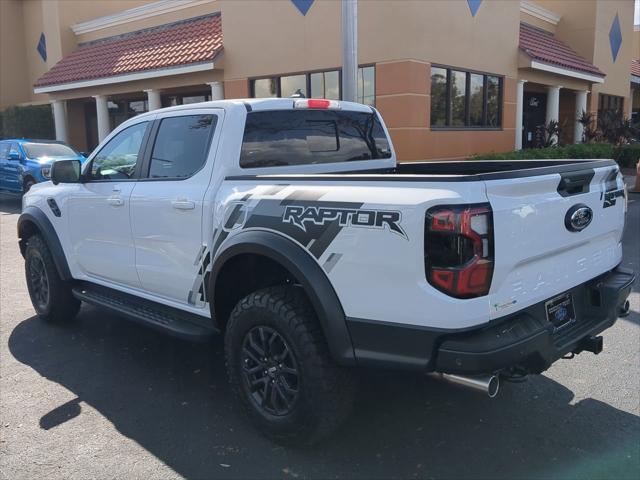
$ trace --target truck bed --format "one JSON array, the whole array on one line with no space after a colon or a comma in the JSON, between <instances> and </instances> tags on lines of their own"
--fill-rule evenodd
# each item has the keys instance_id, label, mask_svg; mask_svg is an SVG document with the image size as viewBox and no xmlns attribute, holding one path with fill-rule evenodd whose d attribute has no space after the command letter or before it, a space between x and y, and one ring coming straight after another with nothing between
<instances>
[{"instance_id":1,"label":"truck bed","mask_svg":"<svg viewBox=\"0 0 640 480\"><path fill-rule=\"evenodd\" d=\"M258 180L262 179L270 181L286 180L323 181L419 181L423 182L442 181L471 181L519 178L557 173L559 174L615 165L615 161L608 159L580 160L555 159L549 160L450 161L434 162L415 162L399 163L395 168L383 169L362 170L349 172L318 174L237 175L227 177L227 180Z\"/></svg>"}]
</instances>

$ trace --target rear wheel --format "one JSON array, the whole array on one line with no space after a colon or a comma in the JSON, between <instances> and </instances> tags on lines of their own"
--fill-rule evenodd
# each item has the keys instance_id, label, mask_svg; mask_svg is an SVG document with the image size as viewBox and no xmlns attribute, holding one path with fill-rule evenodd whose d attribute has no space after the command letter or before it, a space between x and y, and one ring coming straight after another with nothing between
<instances>
[{"instance_id":1,"label":"rear wheel","mask_svg":"<svg viewBox=\"0 0 640 480\"><path fill-rule=\"evenodd\" d=\"M250 294L238 303L231 315L225 337L225 352L228 374L235 393L254 425L269 438L283 444L309 445L329 436L342 424L351 410L355 391L355 385L350 371L336 365L331 358L316 315L302 291L295 287L272 287Z\"/></svg>"},{"instance_id":2,"label":"rear wheel","mask_svg":"<svg viewBox=\"0 0 640 480\"><path fill-rule=\"evenodd\" d=\"M71 294L71 286L60 278L48 246L40 235L34 235L28 239L25 255L25 265L26 281L32 304L39 317L46 321L57 322L69 321L75 317L80 307L80 302Z\"/></svg>"}]
</instances>

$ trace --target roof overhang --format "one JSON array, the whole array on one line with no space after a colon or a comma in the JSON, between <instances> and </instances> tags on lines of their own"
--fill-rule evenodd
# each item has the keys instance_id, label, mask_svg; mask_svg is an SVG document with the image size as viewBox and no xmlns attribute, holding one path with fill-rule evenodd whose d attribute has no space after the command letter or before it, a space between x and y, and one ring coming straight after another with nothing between
<instances>
[{"instance_id":1,"label":"roof overhang","mask_svg":"<svg viewBox=\"0 0 640 480\"><path fill-rule=\"evenodd\" d=\"M549 23L555 26L560 22L561 16L530 1L526 0L521 0L520 5L520 11L524 13Z\"/></svg>"},{"instance_id":2,"label":"roof overhang","mask_svg":"<svg viewBox=\"0 0 640 480\"><path fill-rule=\"evenodd\" d=\"M588 73L565 68L558 66L534 60L531 60L530 64L526 65L532 69L544 71L573 78L584 80L594 83L604 83L604 77Z\"/></svg>"},{"instance_id":3,"label":"roof overhang","mask_svg":"<svg viewBox=\"0 0 640 480\"><path fill-rule=\"evenodd\" d=\"M216 0L157 0L157 1L144 5L119 12L75 24L70 27L76 35L80 35L137 21L160 15L166 14L200 5L214 2Z\"/></svg>"},{"instance_id":4,"label":"roof overhang","mask_svg":"<svg viewBox=\"0 0 640 480\"><path fill-rule=\"evenodd\" d=\"M129 82L139 80L185 74L203 71L213 70L215 65L213 61L195 64L170 68L151 70L147 70L140 72L123 75L98 78L89 80L38 87L34 88L34 94L49 93L112 84Z\"/></svg>"}]
</instances>

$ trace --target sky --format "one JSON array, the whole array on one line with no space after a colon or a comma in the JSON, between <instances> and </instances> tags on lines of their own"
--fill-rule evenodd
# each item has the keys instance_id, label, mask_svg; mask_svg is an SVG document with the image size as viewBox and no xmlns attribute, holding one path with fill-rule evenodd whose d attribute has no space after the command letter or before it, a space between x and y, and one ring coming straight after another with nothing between
<instances>
[{"instance_id":1,"label":"sky","mask_svg":"<svg viewBox=\"0 0 640 480\"><path fill-rule=\"evenodd\" d=\"M635 5L634 20L634 24L636 25L640 25L640 0L635 0Z\"/></svg>"}]
</instances>

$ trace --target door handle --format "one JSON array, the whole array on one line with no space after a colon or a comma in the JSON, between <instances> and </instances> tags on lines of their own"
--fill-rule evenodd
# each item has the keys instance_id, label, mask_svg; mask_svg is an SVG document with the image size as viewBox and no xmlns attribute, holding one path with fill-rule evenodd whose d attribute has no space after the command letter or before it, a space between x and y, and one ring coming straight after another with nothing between
<instances>
[{"instance_id":1,"label":"door handle","mask_svg":"<svg viewBox=\"0 0 640 480\"><path fill-rule=\"evenodd\" d=\"M107 198L107 201L110 205L115 206L121 206L124 204L124 200L122 198L114 196Z\"/></svg>"},{"instance_id":2,"label":"door handle","mask_svg":"<svg viewBox=\"0 0 640 480\"><path fill-rule=\"evenodd\" d=\"M180 199L179 200L175 200L171 202L173 208L181 210L191 210L195 209L195 203L196 202L188 200Z\"/></svg>"}]
</instances>

